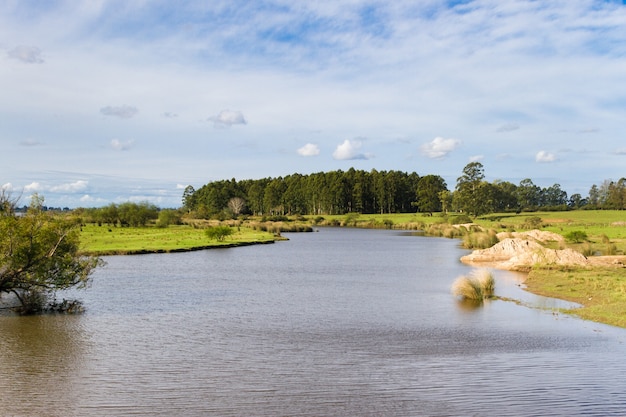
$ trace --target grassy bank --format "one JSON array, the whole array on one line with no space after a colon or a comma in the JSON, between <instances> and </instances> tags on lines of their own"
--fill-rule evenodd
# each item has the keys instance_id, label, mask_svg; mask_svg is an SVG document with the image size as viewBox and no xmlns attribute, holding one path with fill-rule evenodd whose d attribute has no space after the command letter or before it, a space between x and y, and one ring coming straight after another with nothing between
<instances>
[{"instance_id":1,"label":"grassy bank","mask_svg":"<svg viewBox=\"0 0 626 417\"><path fill-rule=\"evenodd\" d=\"M222 241L209 240L205 233L205 229L192 227L187 225L175 226L170 226L166 228L146 227L137 228L131 227L114 227L90 225L82 226L81 241L83 249L86 253L101 255L130 254L185 251L222 247L238 246L261 243L271 243L278 239L275 234L246 227L234 227L234 233Z\"/></svg>"},{"instance_id":2,"label":"grassy bank","mask_svg":"<svg viewBox=\"0 0 626 417\"><path fill-rule=\"evenodd\" d=\"M582 211L584 210L560 212L506 213L489 214L470 221L491 232L507 232L537 229L554 232L567 238L573 232L583 232L585 237L579 240L566 240L562 242L553 242L548 245L555 249L572 248L595 260L599 256L626 256L626 211L606 210ZM626 267L608 262L604 265L599 261L598 266L583 268L548 269L537 266L529 274L526 283L528 291L541 295L575 302L583 306L578 309L565 311L585 319L626 328ZM469 231L454 225L458 223L464 223L467 219L459 215L443 216L437 213L432 216L419 214L354 215L325 216L322 223L356 227L369 227L425 230L431 235L462 239L465 244L484 240L487 247L492 244L489 232Z\"/></svg>"},{"instance_id":3,"label":"grassy bank","mask_svg":"<svg viewBox=\"0 0 626 417\"><path fill-rule=\"evenodd\" d=\"M536 294L557 298L578 303L584 307L564 311L584 319L626 328L626 268L594 267L592 268L562 268L558 269L536 268L530 272L526 281L527 290Z\"/></svg>"}]
</instances>

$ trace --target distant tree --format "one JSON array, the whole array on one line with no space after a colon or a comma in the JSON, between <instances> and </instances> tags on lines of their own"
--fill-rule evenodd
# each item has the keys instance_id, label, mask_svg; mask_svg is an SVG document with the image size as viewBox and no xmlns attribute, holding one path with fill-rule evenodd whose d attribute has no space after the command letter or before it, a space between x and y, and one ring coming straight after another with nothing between
<instances>
[{"instance_id":1,"label":"distant tree","mask_svg":"<svg viewBox=\"0 0 626 417\"><path fill-rule=\"evenodd\" d=\"M542 190L542 200L541 205L544 207L549 207L554 208L558 206L565 206L567 203L567 193L561 189L560 184L554 184L552 186Z\"/></svg>"},{"instance_id":2,"label":"distant tree","mask_svg":"<svg viewBox=\"0 0 626 417\"><path fill-rule=\"evenodd\" d=\"M233 213L233 215L237 216L241 213L244 208L246 203L244 199L240 197L234 197L229 200L228 205L229 210Z\"/></svg>"},{"instance_id":3,"label":"distant tree","mask_svg":"<svg viewBox=\"0 0 626 417\"><path fill-rule=\"evenodd\" d=\"M491 189L484 181L484 166L479 162L471 162L464 167L462 176L458 178L454 198L455 205L461 211L475 217L491 211L489 201Z\"/></svg>"},{"instance_id":4,"label":"distant tree","mask_svg":"<svg viewBox=\"0 0 626 417\"><path fill-rule=\"evenodd\" d=\"M80 254L79 225L75 222L59 215L55 216L43 210L43 198L35 194L27 211L23 216L18 216L7 210L0 212L0 293L14 293L21 304L21 312L28 313L44 310L56 291L74 287L83 288L88 284L91 274L102 262L99 258Z\"/></svg>"},{"instance_id":5,"label":"distant tree","mask_svg":"<svg viewBox=\"0 0 626 417\"><path fill-rule=\"evenodd\" d=\"M170 225L182 224L181 214L179 210L169 209L161 209L158 214L158 219L156 225L158 227L164 228Z\"/></svg>"},{"instance_id":6,"label":"distant tree","mask_svg":"<svg viewBox=\"0 0 626 417\"><path fill-rule=\"evenodd\" d=\"M581 194L577 193L575 193L570 196L568 204L570 208L575 209L581 208L587 204L587 200L582 198Z\"/></svg>"},{"instance_id":7,"label":"distant tree","mask_svg":"<svg viewBox=\"0 0 626 417\"><path fill-rule=\"evenodd\" d=\"M441 208L444 213L446 213L452 209L453 203L453 193L452 193L447 189L440 192L439 191L438 197L440 201L441 205Z\"/></svg>"},{"instance_id":8,"label":"distant tree","mask_svg":"<svg viewBox=\"0 0 626 417\"><path fill-rule=\"evenodd\" d=\"M594 208L598 206L599 202L599 194L600 196L599 190L597 185L593 184L589 191L588 204L592 205Z\"/></svg>"},{"instance_id":9,"label":"distant tree","mask_svg":"<svg viewBox=\"0 0 626 417\"><path fill-rule=\"evenodd\" d=\"M195 204L194 199L195 190L193 186L189 185L184 189L184 190L182 198L182 204L184 209L188 212L192 210Z\"/></svg>"},{"instance_id":10,"label":"distant tree","mask_svg":"<svg viewBox=\"0 0 626 417\"><path fill-rule=\"evenodd\" d=\"M432 214L434 212L438 212L442 210L442 202L440 199L440 193L447 190L447 186L445 181L442 177L435 175L427 175L420 178L417 184L416 197L415 205L417 206L418 211Z\"/></svg>"},{"instance_id":11,"label":"distant tree","mask_svg":"<svg viewBox=\"0 0 626 417\"><path fill-rule=\"evenodd\" d=\"M532 182L532 180L527 178L527 179L522 180L516 190L516 195L519 206L521 210L536 210L539 205L540 201L540 195L541 189Z\"/></svg>"}]
</instances>

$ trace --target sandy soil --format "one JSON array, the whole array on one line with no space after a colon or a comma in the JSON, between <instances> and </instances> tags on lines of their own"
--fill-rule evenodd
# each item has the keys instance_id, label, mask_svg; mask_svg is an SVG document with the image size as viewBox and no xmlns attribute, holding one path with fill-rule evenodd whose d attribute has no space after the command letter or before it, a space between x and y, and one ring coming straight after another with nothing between
<instances>
[{"instance_id":1,"label":"sandy soil","mask_svg":"<svg viewBox=\"0 0 626 417\"><path fill-rule=\"evenodd\" d=\"M553 241L562 241L563 237L557 234L544 231L534 230L529 232L519 233L502 233L498 235L500 242L490 248L474 251L470 254L462 257L461 261L467 264L478 266L517 271L528 271L534 264L569 266L594 266L617 267L626 267L626 256L609 256L587 257L571 249L558 250L545 248L542 244Z\"/></svg>"}]
</instances>

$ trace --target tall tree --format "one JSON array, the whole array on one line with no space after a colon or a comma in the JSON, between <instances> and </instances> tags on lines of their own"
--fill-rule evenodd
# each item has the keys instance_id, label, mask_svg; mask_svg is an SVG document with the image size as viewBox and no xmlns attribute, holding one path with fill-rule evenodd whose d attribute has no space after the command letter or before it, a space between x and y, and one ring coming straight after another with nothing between
<instances>
[{"instance_id":1,"label":"tall tree","mask_svg":"<svg viewBox=\"0 0 626 417\"><path fill-rule=\"evenodd\" d=\"M456 206L462 211L474 216L478 216L490 211L487 203L487 199L490 189L483 185L484 176L484 166L479 162L471 162L464 167L462 176L457 179L456 191L454 197Z\"/></svg>"},{"instance_id":2,"label":"tall tree","mask_svg":"<svg viewBox=\"0 0 626 417\"><path fill-rule=\"evenodd\" d=\"M442 210L442 202L440 198L440 193L447 190L447 186L445 180L441 177L437 175L427 175L422 177L421 177L417 184L416 197L415 205L417 206L418 211L431 214L434 212L438 212Z\"/></svg>"}]
</instances>

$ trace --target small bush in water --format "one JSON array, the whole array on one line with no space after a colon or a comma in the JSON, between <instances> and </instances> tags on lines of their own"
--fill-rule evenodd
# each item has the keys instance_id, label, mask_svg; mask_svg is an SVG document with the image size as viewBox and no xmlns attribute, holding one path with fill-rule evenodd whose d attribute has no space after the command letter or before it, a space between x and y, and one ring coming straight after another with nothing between
<instances>
[{"instance_id":1,"label":"small bush in water","mask_svg":"<svg viewBox=\"0 0 626 417\"><path fill-rule=\"evenodd\" d=\"M454 295L463 299L476 300L482 300L493 296L495 288L495 281L492 273L486 270L475 270L468 276L463 276L458 278L452 285L452 292Z\"/></svg>"}]
</instances>

